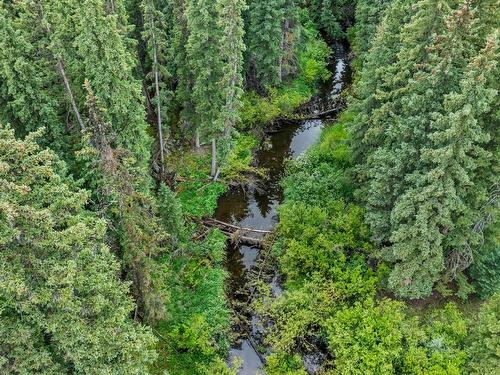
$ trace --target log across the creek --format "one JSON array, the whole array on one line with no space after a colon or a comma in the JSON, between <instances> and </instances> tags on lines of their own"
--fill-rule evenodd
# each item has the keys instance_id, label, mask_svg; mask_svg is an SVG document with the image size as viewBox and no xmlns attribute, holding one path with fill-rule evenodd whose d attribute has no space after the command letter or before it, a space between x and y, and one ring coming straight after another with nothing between
<instances>
[{"instance_id":1,"label":"log across the creek","mask_svg":"<svg viewBox=\"0 0 500 375\"><path fill-rule=\"evenodd\" d=\"M246 244L252 246L257 246L262 247L265 236L271 233L271 231L239 226L228 223L212 218L203 218L203 224L208 227L212 227L220 229L224 233L230 237L233 242L238 243Z\"/></svg>"}]
</instances>

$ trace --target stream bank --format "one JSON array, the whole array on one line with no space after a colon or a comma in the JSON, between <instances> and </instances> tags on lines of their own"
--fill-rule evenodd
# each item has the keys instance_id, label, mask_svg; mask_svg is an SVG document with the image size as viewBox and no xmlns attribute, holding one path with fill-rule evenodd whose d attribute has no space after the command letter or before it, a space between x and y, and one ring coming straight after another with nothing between
<instances>
[{"instance_id":1,"label":"stream bank","mask_svg":"<svg viewBox=\"0 0 500 375\"><path fill-rule=\"evenodd\" d=\"M234 225L262 230L272 230L278 222L277 209L283 199L283 192L280 182L284 176L287 160L296 158L318 141L324 125L322 120L314 119L295 124L279 125L261 145L255 154L256 167L266 170L266 176L257 179L251 186L230 190L219 199L215 215L215 219ZM237 245L228 240L227 251L226 268L230 275L227 287L227 295L236 316L245 316L234 328L237 338L236 344L231 348L230 358L241 357L242 365L239 371L239 375L255 375L263 366L263 356L257 347L263 333L258 323L260 318L247 309L252 300L249 285L252 273L260 254L260 250L257 246ZM340 105L340 96L350 77L347 48L342 45L335 45L334 50L333 78L323 87L320 94L309 104L314 113ZM277 273L272 279L272 287L275 294L279 294L281 290ZM312 364L309 368L314 369Z\"/></svg>"}]
</instances>

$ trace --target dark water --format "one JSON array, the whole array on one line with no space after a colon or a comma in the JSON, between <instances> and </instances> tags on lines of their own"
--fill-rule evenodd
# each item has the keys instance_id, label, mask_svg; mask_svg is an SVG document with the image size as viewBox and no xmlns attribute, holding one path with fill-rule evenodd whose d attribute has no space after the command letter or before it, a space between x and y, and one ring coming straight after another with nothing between
<instances>
[{"instance_id":1,"label":"dark water","mask_svg":"<svg viewBox=\"0 0 500 375\"><path fill-rule=\"evenodd\" d=\"M258 229L270 230L277 224L278 219L276 210L283 198L283 193L280 182L283 177L287 160L299 156L319 139L323 124L321 120L309 120L297 125L289 125L283 126L269 136L262 144L256 155L256 166L266 169L266 177L258 179L253 185L245 189L234 190L230 191L220 198L215 216L219 220L240 226ZM234 304L247 305L250 301L245 287L248 283L251 269L255 264L260 252L254 247L228 244L226 267L230 274L228 289L228 296ZM257 375L263 364L259 356L253 347L251 337L261 334L257 316L252 315L248 317L250 321L250 333L242 333L239 343L232 348L230 354L230 360L235 357L241 357L242 365L239 375ZM335 72L326 89L321 96L324 102L334 102L340 93L345 83L347 62L345 50L337 46L335 53L337 57L333 64ZM272 286L275 293L280 293L281 289L276 275L272 282Z\"/></svg>"},{"instance_id":2,"label":"dark water","mask_svg":"<svg viewBox=\"0 0 500 375\"><path fill-rule=\"evenodd\" d=\"M321 120L311 120L298 125L284 127L272 134L258 151L256 155L256 161L258 166L267 170L267 177L256 181L255 186L244 190L240 189L228 192L219 201L216 213L216 218L229 223L252 228L270 230L275 226L278 220L276 210L282 199L282 190L279 183L284 173L286 160L296 157L317 141L321 133L322 125ZM251 268L255 265L259 252L258 248L247 246L236 246L229 244L226 265L231 276L229 282L228 291L230 298L239 299L243 303L247 302L248 296L242 292L248 281L248 275ZM231 349L231 357L238 356L243 359L243 365L240 371L242 375L254 375L262 364L260 358L247 340L242 340L241 344ZM251 324L257 329L255 324Z\"/></svg>"}]
</instances>

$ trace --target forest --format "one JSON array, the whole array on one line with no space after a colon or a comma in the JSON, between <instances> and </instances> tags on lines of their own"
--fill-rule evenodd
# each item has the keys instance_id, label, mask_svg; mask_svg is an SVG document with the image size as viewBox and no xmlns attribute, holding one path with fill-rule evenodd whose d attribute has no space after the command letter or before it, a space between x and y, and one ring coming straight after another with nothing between
<instances>
[{"instance_id":1,"label":"forest","mask_svg":"<svg viewBox=\"0 0 500 375\"><path fill-rule=\"evenodd\" d=\"M391 375L495 375L500 373L500 105L500 0L0 0L0 374L163 375Z\"/></svg>"}]
</instances>

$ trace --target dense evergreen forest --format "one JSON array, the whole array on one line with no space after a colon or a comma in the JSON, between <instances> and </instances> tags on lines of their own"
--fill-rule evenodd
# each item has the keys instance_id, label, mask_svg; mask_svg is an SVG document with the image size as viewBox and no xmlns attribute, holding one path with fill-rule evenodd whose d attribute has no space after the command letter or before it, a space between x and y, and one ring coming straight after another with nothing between
<instances>
[{"instance_id":1,"label":"dense evergreen forest","mask_svg":"<svg viewBox=\"0 0 500 375\"><path fill-rule=\"evenodd\" d=\"M0 0L0 374L187 374L267 374L271 375L340 374L499 374L500 364L500 287L499 162L500 2L493 0ZM236 190L246 191L271 173L255 161L257 152L271 148L269 134L312 118L321 121L321 136L307 151L287 162L280 188L279 223L258 244L260 256L243 305L232 298L226 250L231 242L251 241L238 226L212 220L222 196ZM260 340L250 341L262 364L254 373L244 369L245 358L230 355L249 311L259 317ZM346 50L350 73L349 84L319 109L314 106L333 80L339 45ZM279 294L267 279L277 274Z\"/></svg>"}]
</instances>

